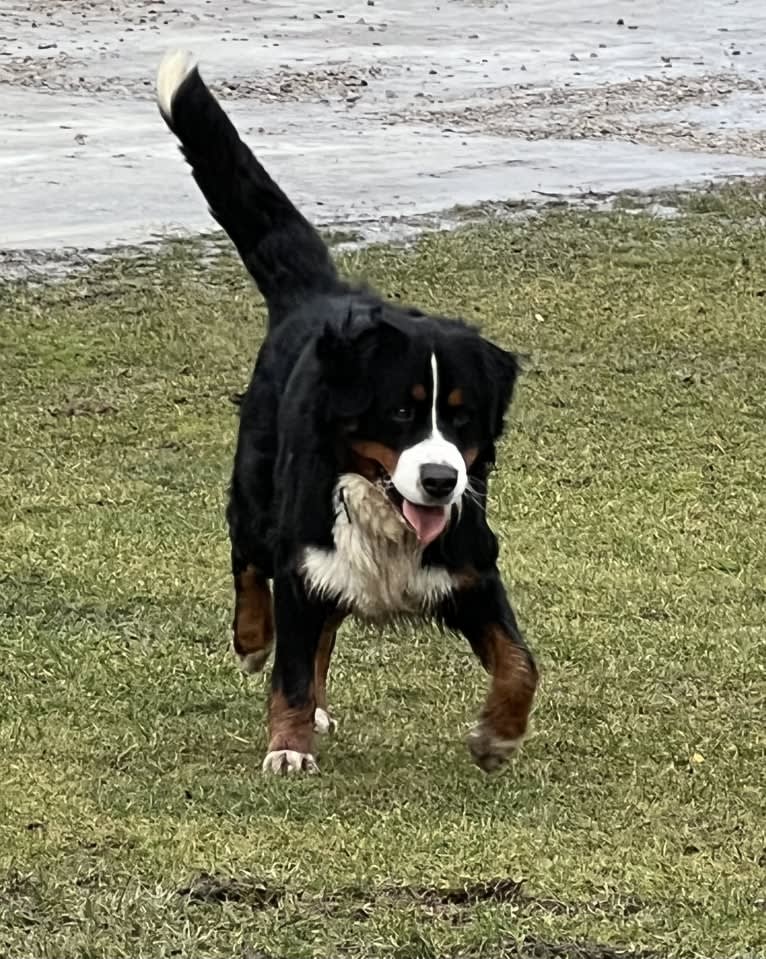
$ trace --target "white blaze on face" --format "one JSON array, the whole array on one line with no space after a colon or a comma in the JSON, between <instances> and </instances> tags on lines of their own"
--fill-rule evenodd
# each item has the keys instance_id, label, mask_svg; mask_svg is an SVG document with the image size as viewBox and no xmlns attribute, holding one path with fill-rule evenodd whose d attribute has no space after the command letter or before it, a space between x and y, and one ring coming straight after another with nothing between
<instances>
[{"instance_id":1,"label":"white blaze on face","mask_svg":"<svg viewBox=\"0 0 766 959\"><path fill-rule=\"evenodd\" d=\"M467 484L467 473L465 461L457 446L446 439L439 430L437 412L439 385L437 358L432 353L431 360L432 382L431 432L425 439L403 451L400 455L392 479L393 485L403 498L402 513L424 546L436 539L446 527L452 505L460 501ZM424 488L421 481L421 468L429 464L452 467L457 473L456 485L447 500L435 500Z\"/></svg>"}]
</instances>

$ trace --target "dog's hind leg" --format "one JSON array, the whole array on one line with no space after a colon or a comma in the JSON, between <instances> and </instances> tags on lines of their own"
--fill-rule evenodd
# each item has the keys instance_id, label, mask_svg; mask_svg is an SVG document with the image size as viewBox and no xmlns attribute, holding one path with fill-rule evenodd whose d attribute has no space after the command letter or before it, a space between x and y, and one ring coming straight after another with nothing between
<instances>
[{"instance_id":1,"label":"dog's hind leg","mask_svg":"<svg viewBox=\"0 0 766 959\"><path fill-rule=\"evenodd\" d=\"M231 543L231 557L235 596L233 626L233 647L243 673L259 672L266 663L274 642L274 625L272 595L269 580L273 574L271 556L267 545L268 533L268 512L271 491L268 479L268 457L264 469L254 469L257 458L251 454L248 460L249 472L241 469L243 443L241 434L227 512L227 518Z\"/></svg>"},{"instance_id":2,"label":"dog's hind leg","mask_svg":"<svg viewBox=\"0 0 766 959\"><path fill-rule=\"evenodd\" d=\"M273 493L272 473L275 452L274 427L276 411L274 398L267 385L255 377L241 407L238 440L226 514L231 542L231 557L235 596L233 631L233 646L243 672L259 672L265 664L273 645L274 634L272 600L269 581L273 574L272 552L269 546Z\"/></svg>"},{"instance_id":3,"label":"dog's hind leg","mask_svg":"<svg viewBox=\"0 0 766 959\"><path fill-rule=\"evenodd\" d=\"M274 635L272 601L271 591L267 577L263 575L255 565L249 564L234 573L235 605L233 625L233 648L243 672L252 673L261 671L267 660L273 645Z\"/></svg>"}]
</instances>

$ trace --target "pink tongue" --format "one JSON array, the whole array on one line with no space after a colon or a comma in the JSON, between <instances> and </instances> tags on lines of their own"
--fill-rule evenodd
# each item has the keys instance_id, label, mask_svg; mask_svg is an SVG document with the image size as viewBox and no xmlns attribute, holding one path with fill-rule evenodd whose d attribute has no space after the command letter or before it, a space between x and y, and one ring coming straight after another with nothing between
<instances>
[{"instance_id":1,"label":"pink tongue","mask_svg":"<svg viewBox=\"0 0 766 959\"><path fill-rule=\"evenodd\" d=\"M448 507L432 507L413 504L405 499L402 506L402 512L404 517L413 528L420 543L426 546L439 536L446 526L449 513Z\"/></svg>"}]
</instances>

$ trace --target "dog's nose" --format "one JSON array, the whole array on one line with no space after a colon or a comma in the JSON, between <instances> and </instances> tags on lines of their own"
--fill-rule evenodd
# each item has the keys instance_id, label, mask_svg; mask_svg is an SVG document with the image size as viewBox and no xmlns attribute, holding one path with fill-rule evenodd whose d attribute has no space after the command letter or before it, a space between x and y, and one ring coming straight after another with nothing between
<instances>
[{"instance_id":1,"label":"dog's nose","mask_svg":"<svg viewBox=\"0 0 766 959\"><path fill-rule=\"evenodd\" d=\"M458 477L458 470L448 465L430 463L422 465L420 469L420 481L423 488L428 495L439 499L447 497L456 488Z\"/></svg>"}]
</instances>

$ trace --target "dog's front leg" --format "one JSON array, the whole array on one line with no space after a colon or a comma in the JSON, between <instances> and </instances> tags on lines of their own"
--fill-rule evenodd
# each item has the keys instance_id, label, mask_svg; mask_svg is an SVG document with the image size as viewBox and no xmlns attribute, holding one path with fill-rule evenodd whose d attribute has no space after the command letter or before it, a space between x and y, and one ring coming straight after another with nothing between
<instances>
[{"instance_id":1,"label":"dog's front leg","mask_svg":"<svg viewBox=\"0 0 766 959\"><path fill-rule=\"evenodd\" d=\"M329 615L326 605L309 598L298 576L277 575L274 581L274 613L276 633L276 647L269 705L269 746L263 765L263 771L277 775L319 772L314 752L314 724L316 704L315 661L318 647Z\"/></svg>"},{"instance_id":2,"label":"dog's front leg","mask_svg":"<svg viewBox=\"0 0 766 959\"><path fill-rule=\"evenodd\" d=\"M490 677L490 687L478 721L468 736L468 744L473 760L486 772L492 771L502 764L520 744L525 734L538 680L536 664L522 637L499 575L496 571L492 575L483 577L477 582L457 592L448 603L443 614L446 624L464 634Z\"/></svg>"}]
</instances>

